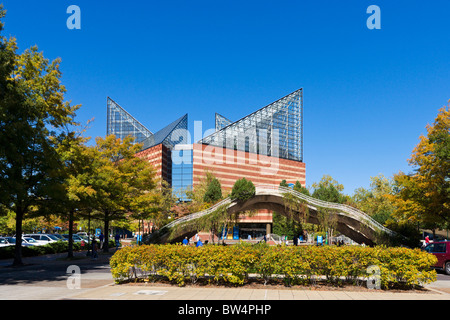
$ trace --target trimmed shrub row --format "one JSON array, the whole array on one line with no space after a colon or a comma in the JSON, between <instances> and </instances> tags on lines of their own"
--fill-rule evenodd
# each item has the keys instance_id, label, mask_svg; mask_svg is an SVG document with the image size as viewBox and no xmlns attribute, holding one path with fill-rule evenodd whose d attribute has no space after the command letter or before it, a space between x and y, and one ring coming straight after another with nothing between
<instances>
[{"instance_id":1,"label":"trimmed shrub row","mask_svg":"<svg viewBox=\"0 0 450 320\"><path fill-rule=\"evenodd\" d=\"M236 285L243 285L251 274L263 279L265 284L274 279L282 279L286 285L300 284L305 285L314 284L319 277L334 285L339 285L344 283L360 284L369 277L368 266L376 266L379 270L379 279L383 288L387 289L400 284L404 287L412 287L435 281L436 273L431 267L437 261L434 256L418 249L374 247L345 246L341 247L327 246L270 246L264 244L252 245L219 246L207 245L200 248L178 245L147 245L123 248L115 253L110 261L112 275L117 283L144 278L163 278L181 286L187 282L195 283L200 279L213 283L228 283Z\"/></svg>"}]
</instances>

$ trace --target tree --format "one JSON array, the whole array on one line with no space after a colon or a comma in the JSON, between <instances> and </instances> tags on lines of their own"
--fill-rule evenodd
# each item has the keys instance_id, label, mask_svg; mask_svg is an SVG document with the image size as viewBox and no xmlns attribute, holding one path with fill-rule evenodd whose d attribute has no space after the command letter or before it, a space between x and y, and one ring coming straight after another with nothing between
<instances>
[{"instance_id":1,"label":"tree","mask_svg":"<svg viewBox=\"0 0 450 320\"><path fill-rule=\"evenodd\" d=\"M243 202L251 198L255 195L255 187L252 181L251 181L244 178L237 180L233 186L230 196L231 199Z\"/></svg>"},{"instance_id":2,"label":"tree","mask_svg":"<svg viewBox=\"0 0 450 320\"><path fill-rule=\"evenodd\" d=\"M195 186L195 188L187 190L186 193L187 198L191 200L189 204L187 204L190 213L198 212L208 208L212 204L205 201L205 195L209 186L211 181L215 179L214 173L210 171L205 170L205 171L200 180Z\"/></svg>"},{"instance_id":3,"label":"tree","mask_svg":"<svg viewBox=\"0 0 450 320\"><path fill-rule=\"evenodd\" d=\"M284 178L280 183L280 186L283 187L288 188L289 186L289 185Z\"/></svg>"},{"instance_id":4,"label":"tree","mask_svg":"<svg viewBox=\"0 0 450 320\"><path fill-rule=\"evenodd\" d=\"M324 175L319 183L313 183L314 192L312 193L312 197L325 201L337 203L343 204L342 203L346 202L346 196L342 193L344 186L340 184L329 175ZM328 232L328 237L331 239L333 232L336 227L337 221L336 216L333 214L331 209L325 208L317 208L317 217L322 228Z\"/></svg>"},{"instance_id":5,"label":"tree","mask_svg":"<svg viewBox=\"0 0 450 320\"><path fill-rule=\"evenodd\" d=\"M380 223L384 225L394 212L394 205L390 197L393 193L393 181L381 174L370 178L371 180L370 188L368 190L362 187L355 190L355 192L352 198L356 207L367 214Z\"/></svg>"},{"instance_id":6,"label":"tree","mask_svg":"<svg viewBox=\"0 0 450 320\"><path fill-rule=\"evenodd\" d=\"M440 109L433 125L426 125L427 136L421 135L417 146L413 149L411 157L408 162L414 169L413 173L407 174L400 172L394 176L395 188L394 186L395 193L392 198L395 203L396 209L396 217L404 221L417 222L423 223L429 226L433 229L448 225L450 218L450 104Z\"/></svg>"},{"instance_id":7,"label":"tree","mask_svg":"<svg viewBox=\"0 0 450 320\"><path fill-rule=\"evenodd\" d=\"M108 234L110 222L114 220L126 219L128 214L134 213L138 215L144 213L146 207L155 202L154 196L151 192L156 186L154 179L155 173L154 169L148 161L135 155L140 149L141 145L133 143L134 138L128 137L122 140L111 135L104 138L96 137L96 158L93 164L95 171L91 182L95 192L95 208L98 218L103 220L104 224L104 232ZM103 251L108 252L108 242L106 240Z\"/></svg>"},{"instance_id":8,"label":"tree","mask_svg":"<svg viewBox=\"0 0 450 320\"><path fill-rule=\"evenodd\" d=\"M60 58L51 62L39 52L36 46L26 50L19 56L15 39L10 39L0 36L0 200L2 211L8 210L14 212L16 217L16 231L17 239L13 265L22 265L21 236L23 219L31 210L50 197L54 185L60 182L57 176L61 166L54 142L51 138L59 135L60 131L65 125L74 124L75 112L80 106L71 106L69 102L64 102L65 87L61 83ZM0 6L0 18L5 17L5 11ZM0 22L0 31L4 26Z\"/></svg>"},{"instance_id":9,"label":"tree","mask_svg":"<svg viewBox=\"0 0 450 320\"><path fill-rule=\"evenodd\" d=\"M306 222L307 209L307 205L304 203L299 201L297 197L289 193L284 193L283 196L286 216L283 215L277 212L272 212L273 222L273 233L280 235L287 235L289 239L302 233L303 229L302 223ZM303 188L298 180L294 186L294 190L300 192L304 193ZM289 186L284 178L280 183L281 187L289 188ZM297 215L297 219L294 219L294 214Z\"/></svg>"},{"instance_id":10,"label":"tree","mask_svg":"<svg viewBox=\"0 0 450 320\"><path fill-rule=\"evenodd\" d=\"M302 186L300 182L297 180L293 188L295 191L305 194L305 195L310 196L310 193L308 189Z\"/></svg>"},{"instance_id":11,"label":"tree","mask_svg":"<svg viewBox=\"0 0 450 320\"><path fill-rule=\"evenodd\" d=\"M276 212L272 212L273 222L273 228L272 233L279 235L284 235L291 239L295 236L302 234L303 228L301 223L289 217L284 216Z\"/></svg>"},{"instance_id":12,"label":"tree","mask_svg":"<svg viewBox=\"0 0 450 320\"><path fill-rule=\"evenodd\" d=\"M151 215L151 219L153 223L156 228L160 228L167 223L169 218L174 218L174 212L173 210L178 200L177 196L174 194L173 190L169 184L165 180L161 180L161 185L155 193L156 198L155 209Z\"/></svg>"},{"instance_id":13,"label":"tree","mask_svg":"<svg viewBox=\"0 0 450 320\"><path fill-rule=\"evenodd\" d=\"M68 257L73 258L73 232L75 215L84 211L89 211L96 191L95 191L90 182L90 179L94 173L95 148L86 146L87 138L82 137L83 129L81 132L69 131L62 135L57 144L57 151L63 166L60 174L61 180L60 189L48 203L51 207L53 212L57 212L68 220L69 224L68 229L69 233L68 248Z\"/></svg>"},{"instance_id":14,"label":"tree","mask_svg":"<svg viewBox=\"0 0 450 320\"><path fill-rule=\"evenodd\" d=\"M208 203L214 203L218 201L223 198L222 197L221 184L217 178L213 177L209 182L207 188L206 192L205 192L203 200Z\"/></svg>"},{"instance_id":15,"label":"tree","mask_svg":"<svg viewBox=\"0 0 450 320\"><path fill-rule=\"evenodd\" d=\"M312 193L312 197L325 201L337 203L345 203L345 196L341 193L344 188L342 184L340 184L329 175L324 175L319 183L313 183L314 192Z\"/></svg>"}]
</instances>

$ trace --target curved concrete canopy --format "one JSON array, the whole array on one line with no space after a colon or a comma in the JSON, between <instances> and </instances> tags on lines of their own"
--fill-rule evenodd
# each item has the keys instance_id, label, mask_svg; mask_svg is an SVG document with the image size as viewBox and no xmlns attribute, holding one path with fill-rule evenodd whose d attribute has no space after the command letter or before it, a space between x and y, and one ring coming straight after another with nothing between
<instances>
[{"instance_id":1,"label":"curved concrete canopy","mask_svg":"<svg viewBox=\"0 0 450 320\"><path fill-rule=\"evenodd\" d=\"M228 216L238 213L249 210L268 209L296 219L303 219L309 223L320 224L320 220L319 213L324 211L333 219L335 228L339 232L359 243L364 243L368 245L372 245L376 244L378 235L384 233L390 236L396 235L395 233L381 225L366 214L354 208L344 205L322 201L305 195L288 188L273 186L261 185L256 187L256 191L255 196L244 202L237 202L227 198L218 203L209 209L180 218L161 228L159 232L150 238L148 242L156 242L161 243L169 241L170 230L178 225L176 235L172 235L172 240L176 240L196 232L189 227L189 222L215 212L220 206L225 206ZM303 214L294 208L300 206L290 206L287 196L290 195L290 201L294 201L298 204L303 204L308 207L307 214Z\"/></svg>"}]
</instances>

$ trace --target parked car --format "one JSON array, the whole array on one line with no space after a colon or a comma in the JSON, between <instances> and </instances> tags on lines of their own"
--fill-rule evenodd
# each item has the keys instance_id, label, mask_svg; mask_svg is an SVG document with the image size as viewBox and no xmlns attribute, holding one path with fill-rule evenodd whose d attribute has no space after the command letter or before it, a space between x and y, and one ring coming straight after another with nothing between
<instances>
[{"instance_id":1,"label":"parked car","mask_svg":"<svg viewBox=\"0 0 450 320\"><path fill-rule=\"evenodd\" d=\"M27 234L22 237L29 237L34 239L38 242L44 244L46 244L59 241L59 239L55 236L52 234Z\"/></svg>"},{"instance_id":2,"label":"parked car","mask_svg":"<svg viewBox=\"0 0 450 320\"><path fill-rule=\"evenodd\" d=\"M4 239L8 242L10 246L12 246L16 244L16 238L14 237L3 237L3 239ZM27 242L22 241L22 246L32 246L32 244L28 244Z\"/></svg>"},{"instance_id":3,"label":"parked car","mask_svg":"<svg viewBox=\"0 0 450 320\"><path fill-rule=\"evenodd\" d=\"M8 238L3 237L0 237L0 247L5 247L10 246L15 244L11 244L7 239Z\"/></svg>"},{"instance_id":4,"label":"parked car","mask_svg":"<svg viewBox=\"0 0 450 320\"><path fill-rule=\"evenodd\" d=\"M440 269L441 269L448 275L450 275L450 241L439 241L428 244L424 249L424 250L436 256L438 261L436 265L433 267Z\"/></svg>"},{"instance_id":5,"label":"parked car","mask_svg":"<svg viewBox=\"0 0 450 320\"><path fill-rule=\"evenodd\" d=\"M61 241L66 241L69 239L66 239L63 235L55 233L56 234L51 234L56 237Z\"/></svg>"},{"instance_id":6,"label":"parked car","mask_svg":"<svg viewBox=\"0 0 450 320\"><path fill-rule=\"evenodd\" d=\"M81 242L83 240L79 235L75 234L73 234L72 237L74 242ZM69 234L64 234L62 235L67 241L69 238Z\"/></svg>"},{"instance_id":7,"label":"parked car","mask_svg":"<svg viewBox=\"0 0 450 320\"><path fill-rule=\"evenodd\" d=\"M22 239L22 243L24 243L34 246L44 245L46 243L43 243L39 242L34 239L30 237L23 237Z\"/></svg>"}]
</instances>

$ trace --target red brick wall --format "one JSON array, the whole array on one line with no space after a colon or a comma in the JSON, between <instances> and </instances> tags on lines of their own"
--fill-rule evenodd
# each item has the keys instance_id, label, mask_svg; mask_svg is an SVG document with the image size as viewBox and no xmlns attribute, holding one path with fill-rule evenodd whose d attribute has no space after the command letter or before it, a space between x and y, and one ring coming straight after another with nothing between
<instances>
[{"instance_id":1,"label":"red brick wall","mask_svg":"<svg viewBox=\"0 0 450 320\"><path fill-rule=\"evenodd\" d=\"M250 180L256 185L260 184L279 185L284 178L287 183L294 183L298 180L305 187L305 164L301 162L260 155L253 154L246 152L221 148L199 144L194 144L193 149L193 187L200 182L206 171L211 171L221 183L222 189L225 193L231 191L235 181L244 177ZM257 214L252 217L247 217L241 216L240 222L255 222L268 223L272 222L272 213L268 210L260 210Z\"/></svg>"},{"instance_id":2,"label":"red brick wall","mask_svg":"<svg viewBox=\"0 0 450 320\"><path fill-rule=\"evenodd\" d=\"M205 171L211 171L218 179L221 183L223 189L227 189L231 190L235 181L244 177L252 181L255 185L262 184L279 185L284 178L289 183L294 183L298 180L305 187L305 164L301 162L260 155L257 155L246 152L221 148L198 144L194 144L193 151L193 182L194 186L198 184Z\"/></svg>"},{"instance_id":3,"label":"red brick wall","mask_svg":"<svg viewBox=\"0 0 450 320\"><path fill-rule=\"evenodd\" d=\"M142 157L148 160L154 167L156 171L156 178L159 182L162 178L171 184L171 166L172 168L171 159L171 154L169 149L162 144L160 144L144 150L136 154L138 157Z\"/></svg>"}]
</instances>

